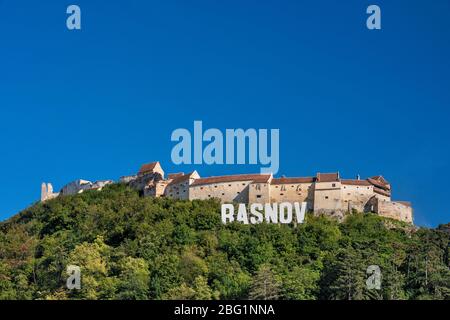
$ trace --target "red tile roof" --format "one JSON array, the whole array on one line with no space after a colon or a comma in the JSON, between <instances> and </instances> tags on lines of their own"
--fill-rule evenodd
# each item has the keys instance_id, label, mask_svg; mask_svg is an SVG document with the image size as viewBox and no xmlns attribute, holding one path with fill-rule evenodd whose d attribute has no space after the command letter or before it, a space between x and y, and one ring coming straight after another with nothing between
<instances>
[{"instance_id":1,"label":"red tile roof","mask_svg":"<svg viewBox=\"0 0 450 320\"><path fill-rule=\"evenodd\" d=\"M168 179L173 179L184 175L184 172L180 172L182 173L173 173L168 175Z\"/></svg>"},{"instance_id":2,"label":"red tile roof","mask_svg":"<svg viewBox=\"0 0 450 320\"><path fill-rule=\"evenodd\" d=\"M317 173L316 180L318 182L334 182L339 181L339 173Z\"/></svg>"},{"instance_id":3,"label":"red tile roof","mask_svg":"<svg viewBox=\"0 0 450 320\"><path fill-rule=\"evenodd\" d=\"M148 172L153 171L157 164L159 164L159 162L153 162L151 163L142 165L139 171L139 174L147 173Z\"/></svg>"},{"instance_id":4,"label":"red tile roof","mask_svg":"<svg viewBox=\"0 0 450 320\"><path fill-rule=\"evenodd\" d=\"M294 177L290 178L274 178L271 183L272 184L276 185L283 184L287 184L306 183L310 183L314 182L315 178L313 177Z\"/></svg>"},{"instance_id":5,"label":"red tile roof","mask_svg":"<svg viewBox=\"0 0 450 320\"><path fill-rule=\"evenodd\" d=\"M224 176L212 177L197 179L192 183L192 186L195 186L208 184L225 183L229 182L246 181L251 181L255 183L267 183L272 176L269 174L244 174L242 175L236 175Z\"/></svg>"},{"instance_id":6,"label":"red tile roof","mask_svg":"<svg viewBox=\"0 0 450 320\"><path fill-rule=\"evenodd\" d=\"M371 179L376 180L381 183L384 184L388 184L390 183L386 180L385 180L383 176L379 175L371 177Z\"/></svg>"},{"instance_id":7,"label":"red tile roof","mask_svg":"<svg viewBox=\"0 0 450 320\"><path fill-rule=\"evenodd\" d=\"M366 186L370 186L373 185L366 180L345 179L342 179L341 182L342 184L347 185L351 185Z\"/></svg>"},{"instance_id":8,"label":"red tile roof","mask_svg":"<svg viewBox=\"0 0 450 320\"><path fill-rule=\"evenodd\" d=\"M173 185L185 182L185 181L189 180L194 172L192 172L187 174L175 177L169 184L169 185Z\"/></svg>"},{"instance_id":9,"label":"red tile roof","mask_svg":"<svg viewBox=\"0 0 450 320\"><path fill-rule=\"evenodd\" d=\"M383 183L378 180L376 180L372 178L368 178L367 181L368 181L372 184L377 187L385 190L389 190L391 188L388 185Z\"/></svg>"},{"instance_id":10,"label":"red tile roof","mask_svg":"<svg viewBox=\"0 0 450 320\"><path fill-rule=\"evenodd\" d=\"M384 195L389 197L390 196L390 192L388 192L375 186L374 188L374 192L379 194Z\"/></svg>"}]
</instances>

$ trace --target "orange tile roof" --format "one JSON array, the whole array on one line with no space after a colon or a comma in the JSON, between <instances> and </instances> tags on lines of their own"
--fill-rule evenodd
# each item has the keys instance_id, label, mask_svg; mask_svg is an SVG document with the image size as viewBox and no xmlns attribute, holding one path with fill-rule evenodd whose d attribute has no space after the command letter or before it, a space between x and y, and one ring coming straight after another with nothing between
<instances>
[{"instance_id":1,"label":"orange tile roof","mask_svg":"<svg viewBox=\"0 0 450 320\"><path fill-rule=\"evenodd\" d=\"M376 180L372 178L368 178L367 181L368 181L375 186L385 190L389 190L391 188L388 185L383 183L378 180Z\"/></svg>"},{"instance_id":2,"label":"orange tile roof","mask_svg":"<svg viewBox=\"0 0 450 320\"><path fill-rule=\"evenodd\" d=\"M366 186L370 186L373 185L366 180L347 179L342 179L341 182L342 184L347 185L355 185Z\"/></svg>"},{"instance_id":3,"label":"orange tile roof","mask_svg":"<svg viewBox=\"0 0 450 320\"><path fill-rule=\"evenodd\" d=\"M185 181L189 180L194 172L192 172L187 174L179 176L178 176L174 178L173 179L169 184L169 185L173 185L185 182Z\"/></svg>"},{"instance_id":4,"label":"orange tile roof","mask_svg":"<svg viewBox=\"0 0 450 320\"><path fill-rule=\"evenodd\" d=\"M384 184L388 184L390 183L386 180L385 180L383 176L379 175L371 177L371 179L376 180L381 183Z\"/></svg>"},{"instance_id":5,"label":"orange tile roof","mask_svg":"<svg viewBox=\"0 0 450 320\"><path fill-rule=\"evenodd\" d=\"M174 179L176 178L184 175L184 172L180 172L182 173L173 173L168 175L168 179Z\"/></svg>"},{"instance_id":6,"label":"orange tile roof","mask_svg":"<svg viewBox=\"0 0 450 320\"><path fill-rule=\"evenodd\" d=\"M269 180L271 176L270 174L243 174L241 175L237 175L223 176L203 178L195 180L192 184L192 186L195 186L208 184L223 183L241 181L251 181L255 183L267 183Z\"/></svg>"},{"instance_id":7,"label":"orange tile roof","mask_svg":"<svg viewBox=\"0 0 450 320\"><path fill-rule=\"evenodd\" d=\"M316 180L318 182L332 182L339 181L339 173L317 173Z\"/></svg>"},{"instance_id":8,"label":"orange tile roof","mask_svg":"<svg viewBox=\"0 0 450 320\"><path fill-rule=\"evenodd\" d=\"M140 174L148 172L153 171L157 164L159 164L159 162L153 162L151 163L142 165L139 171L139 175Z\"/></svg>"},{"instance_id":9,"label":"orange tile roof","mask_svg":"<svg viewBox=\"0 0 450 320\"><path fill-rule=\"evenodd\" d=\"M272 184L277 185L282 184L286 184L305 183L310 183L314 182L315 178L313 177L294 177L290 178L274 178L271 183Z\"/></svg>"},{"instance_id":10,"label":"orange tile roof","mask_svg":"<svg viewBox=\"0 0 450 320\"><path fill-rule=\"evenodd\" d=\"M379 194L384 195L389 197L390 196L390 192L388 192L375 186L374 188L374 192Z\"/></svg>"}]
</instances>

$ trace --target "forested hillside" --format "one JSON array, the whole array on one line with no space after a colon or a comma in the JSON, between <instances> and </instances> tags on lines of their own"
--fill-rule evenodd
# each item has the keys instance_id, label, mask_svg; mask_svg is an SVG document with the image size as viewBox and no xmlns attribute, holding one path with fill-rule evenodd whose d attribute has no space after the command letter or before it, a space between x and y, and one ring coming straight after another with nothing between
<instances>
[{"instance_id":1,"label":"forested hillside","mask_svg":"<svg viewBox=\"0 0 450 320\"><path fill-rule=\"evenodd\" d=\"M90 191L74 196L61 197L29 208L0 225L0 299L432 299L450 299L450 286L449 251L450 235L448 225L434 230L417 228L369 214L352 214L341 224L327 218L308 215L306 223L297 227L282 225L246 225L238 224L222 225L220 219L220 205L216 200L188 202L165 199L141 198L137 192L123 185L112 185L100 192ZM66 268L69 264L81 267L81 290L66 290ZM366 284L366 270L369 265L379 265L382 273L381 290L368 290Z\"/></svg>"}]
</instances>

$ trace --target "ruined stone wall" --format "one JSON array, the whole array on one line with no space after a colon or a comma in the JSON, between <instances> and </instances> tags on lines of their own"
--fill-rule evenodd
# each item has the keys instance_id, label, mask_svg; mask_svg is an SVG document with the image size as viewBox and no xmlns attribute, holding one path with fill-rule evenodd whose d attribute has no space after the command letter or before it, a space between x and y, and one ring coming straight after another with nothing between
<instances>
[{"instance_id":1,"label":"ruined stone wall","mask_svg":"<svg viewBox=\"0 0 450 320\"><path fill-rule=\"evenodd\" d=\"M114 183L114 181L110 180L102 180L94 182L91 186L92 189L96 189L100 191L101 190L108 185L110 185Z\"/></svg>"},{"instance_id":2,"label":"ruined stone wall","mask_svg":"<svg viewBox=\"0 0 450 320\"><path fill-rule=\"evenodd\" d=\"M45 184L47 183L42 183L41 188L41 202L44 202L55 198L59 196L59 193L54 193L52 184L51 183Z\"/></svg>"},{"instance_id":3,"label":"ruined stone wall","mask_svg":"<svg viewBox=\"0 0 450 320\"><path fill-rule=\"evenodd\" d=\"M159 173L152 173L148 174L139 176L135 179L130 181L129 186L137 190L142 191L147 187L160 181L163 180L163 176Z\"/></svg>"},{"instance_id":4,"label":"ruined stone wall","mask_svg":"<svg viewBox=\"0 0 450 320\"><path fill-rule=\"evenodd\" d=\"M132 181L136 180L137 179L137 175L131 175L129 176L124 176L119 179L119 182L122 183L128 184L129 183Z\"/></svg>"},{"instance_id":5,"label":"ruined stone wall","mask_svg":"<svg viewBox=\"0 0 450 320\"><path fill-rule=\"evenodd\" d=\"M85 180L79 179L68 184L62 188L61 193L63 195L72 195L80 193L91 188L92 186L92 182Z\"/></svg>"},{"instance_id":6,"label":"ruined stone wall","mask_svg":"<svg viewBox=\"0 0 450 320\"><path fill-rule=\"evenodd\" d=\"M165 196L165 192L166 188L169 183L169 181L165 180L161 180L148 186L145 188L144 189L144 196L153 197L161 197Z\"/></svg>"}]
</instances>

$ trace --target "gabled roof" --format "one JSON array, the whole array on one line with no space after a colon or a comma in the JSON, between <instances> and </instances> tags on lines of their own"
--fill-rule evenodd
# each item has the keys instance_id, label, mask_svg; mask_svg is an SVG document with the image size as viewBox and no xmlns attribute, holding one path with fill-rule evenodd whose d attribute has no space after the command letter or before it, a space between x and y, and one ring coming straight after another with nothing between
<instances>
[{"instance_id":1,"label":"gabled roof","mask_svg":"<svg viewBox=\"0 0 450 320\"><path fill-rule=\"evenodd\" d=\"M379 183L387 185L390 184L387 180L385 180L383 176L379 175L375 176L374 176L369 179L372 179L378 181Z\"/></svg>"},{"instance_id":2,"label":"gabled roof","mask_svg":"<svg viewBox=\"0 0 450 320\"><path fill-rule=\"evenodd\" d=\"M179 172L181 173L173 173L168 175L168 179L174 179L176 178L184 175L184 172Z\"/></svg>"},{"instance_id":3,"label":"gabled roof","mask_svg":"<svg viewBox=\"0 0 450 320\"><path fill-rule=\"evenodd\" d=\"M173 185L182 183L189 180L195 172L195 171L192 172L187 174L181 175L176 176L178 177L173 178L173 180L167 185Z\"/></svg>"},{"instance_id":4,"label":"gabled roof","mask_svg":"<svg viewBox=\"0 0 450 320\"><path fill-rule=\"evenodd\" d=\"M159 162L154 162L150 163L142 165L139 171L139 174L146 173L154 170L157 165L160 165Z\"/></svg>"},{"instance_id":5,"label":"gabled roof","mask_svg":"<svg viewBox=\"0 0 450 320\"><path fill-rule=\"evenodd\" d=\"M337 173L317 173L316 180L316 182L336 182L340 180L338 171Z\"/></svg>"},{"instance_id":6,"label":"gabled roof","mask_svg":"<svg viewBox=\"0 0 450 320\"><path fill-rule=\"evenodd\" d=\"M267 183L273 175L269 174L243 174L241 175L237 175L223 176L203 178L195 180L192 184L192 186L195 186L208 184L225 183L229 182L246 181L250 181L256 183Z\"/></svg>"},{"instance_id":7,"label":"gabled roof","mask_svg":"<svg viewBox=\"0 0 450 320\"><path fill-rule=\"evenodd\" d=\"M388 185L390 184L389 181L388 181L384 178L382 177L384 176L375 176L368 178L374 180L377 182L383 185Z\"/></svg>"},{"instance_id":8,"label":"gabled roof","mask_svg":"<svg viewBox=\"0 0 450 320\"><path fill-rule=\"evenodd\" d=\"M390 189L389 185L384 183L379 180L376 180L372 178L368 178L367 181L368 181L372 184L377 187L385 190L389 190Z\"/></svg>"},{"instance_id":9,"label":"gabled roof","mask_svg":"<svg viewBox=\"0 0 450 320\"><path fill-rule=\"evenodd\" d=\"M313 177L293 177L291 178L274 178L271 183L272 184L276 185L285 184L307 183L311 183L314 182L315 178Z\"/></svg>"}]
</instances>

